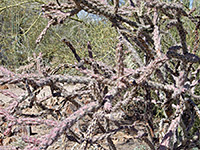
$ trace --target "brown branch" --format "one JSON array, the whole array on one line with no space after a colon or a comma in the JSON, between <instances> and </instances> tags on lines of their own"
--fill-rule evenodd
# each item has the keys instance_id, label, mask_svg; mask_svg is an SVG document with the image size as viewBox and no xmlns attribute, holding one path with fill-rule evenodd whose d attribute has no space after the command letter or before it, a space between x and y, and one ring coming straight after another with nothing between
<instances>
[{"instance_id":1,"label":"brown branch","mask_svg":"<svg viewBox=\"0 0 200 150\"><path fill-rule=\"evenodd\" d=\"M82 61L81 60L80 56L76 53L76 50L70 42L65 39L60 40L65 43L71 50L75 57L78 62Z\"/></svg>"}]
</instances>

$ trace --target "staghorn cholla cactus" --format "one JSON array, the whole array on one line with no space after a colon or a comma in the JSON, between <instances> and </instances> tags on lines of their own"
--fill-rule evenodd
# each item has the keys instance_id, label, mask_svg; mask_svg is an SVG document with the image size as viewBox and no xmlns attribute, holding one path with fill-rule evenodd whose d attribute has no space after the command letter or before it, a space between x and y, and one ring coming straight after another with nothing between
<instances>
[{"instance_id":1,"label":"staghorn cholla cactus","mask_svg":"<svg viewBox=\"0 0 200 150\"><path fill-rule=\"evenodd\" d=\"M67 140L78 143L81 149L89 149L92 145L97 146L101 149L107 149L116 150L117 147L112 138L116 133L122 130L126 130L130 132L134 132L133 138L143 140L148 145L150 149L158 149L162 150L173 149L183 149L190 148L194 145L198 146L199 132L195 132L196 137L191 136L190 132L195 122L200 116L199 108L195 102L200 99L200 96L195 93L199 85L199 68L196 64L200 64L200 59L198 55L198 33L200 25L200 16L191 15L194 12L187 12L182 3L171 3L149 0L135 1L129 0L125 1L125 5L119 5L119 0L115 0L113 6L108 3L104 0L66 0L65 3L53 2L42 6L45 16L51 20L35 42L40 43L46 32L52 25L62 24L65 19L76 14L82 10L91 13L103 16L112 22L113 26L119 34L118 43L116 47L116 67L109 66L93 59L92 46L88 41L88 48L89 58L81 58L77 52L75 47L66 39L60 40L70 48L78 64L62 64L56 68L52 69L45 68L42 64L42 56L35 57L34 62L30 67L36 66L33 73L24 73L20 74L12 72L2 67L0 69L2 73L0 81L1 85L6 84L15 84L24 86L26 92L24 95L18 96L11 92L2 90L0 92L12 98L12 102L5 108L0 108L0 116L4 121L8 123L3 133L6 137L15 131L12 131L15 126L36 126L43 125L51 129L45 134L38 137L30 135L23 135L22 139L26 144L23 148L28 150L47 149L58 141L64 135L63 145L68 144ZM190 21L193 26L195 38L192 42L195 47L188 47L188 33L184 26L184 20ZM64 69L69 68L77 70L85 76L77 76L61 75L57 74L58 70L62 68ZM36 97L45 86L49 86L52 94L41 99ZM81 84L82 86L71 92L65 88L65 84ZM38 114L28 114L24 115L23 111L33 107L38 108ZM126 65L125 60L128 55L132 57L131 61L135 64L133 69ZM66 109L71 105L75 106L74 110L68 114L65 113ZM74 127L77 123L78 126L89 126L86 130L79 128L79 131ZM51 99L55 99L56 102L46 106L45 102ZM164 112L158 118L154 117L159 110ZM80 97L85 95L89 96L84 101L80 101ZM47 115L51 115L54 119L47 119ZM65 145L59 149L66 149ZM87 118L89 122L83 122ZM1 149L7 149L3 145ZM17 149L17 147L12 147L12 149ZM106 141L107 145L102 143Z\"/></svg>"}]
</instances>

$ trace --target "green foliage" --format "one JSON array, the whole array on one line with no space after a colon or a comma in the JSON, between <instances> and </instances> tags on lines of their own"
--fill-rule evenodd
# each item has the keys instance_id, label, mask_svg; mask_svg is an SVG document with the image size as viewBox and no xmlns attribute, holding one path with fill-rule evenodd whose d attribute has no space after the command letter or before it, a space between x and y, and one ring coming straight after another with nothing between
<instances>
[{"instance_id":1,"label":"green foliage","mask_svg":"<svg viewBox=\"0 0 200 150\"><path fill-rule=\"evenodd\" d=\"M54 33L58 33L60 37L64 37L72 43L76 49L78 54L82 57L87 57L87 45L88 41L90 41L93 49L92 51L93 51L95 58L100 59L109 63L112 62L113 64L113 59L109 59L114 57L114 49L117 41L116 40L117 34L114 29L115 28L111 28L111 24L103 22L104 21L92 22L84 21L84 23L76 22L72 20L68 20L68 22L64 24L61 28L54 28ZM61 56L61 54L65 53L65 62L72 63L70 62L74 60L74 58L72 55L71 50L61 43L59 48L58 49L55 55L57 57ZM56 39L58 38L56 37L51 37ZM57 44L58 44L61 42L59 40Z\"/></svg>"},{"instance_id":2,"label":"green foliage","mask_svg":"<svg viewBox=\"0 0 200 150\"><path fill-rule=\"evenodd\" d=\"M87 44L89 40L93 48L93 52L96 57L110 64L114 64L113 59L114 55L114 51L117 40L117 33L114 28L112 28L110 23L108 23L105 19L97 20L93 20L94 15L93 18L86 16L79 18L70 19L66 20L64 24L52 27L47 33L42 41L38 46L35 42L39 35L48 23L47 19L42 17L41 6L38 4L45 3L41 1L25 1L15 0L13 1L3 1L0 7L1 12L0 17L0 42L1 52L3 56L2 60L2 64L11 67L18 67L21 65L26 64L28 57L32 57L32 54L42 52L46 63L52 63L56 65L60 63L74 63L74 58L69 48L62 43L61 43L60 39L64 37L71 42L76 49L78 53L82 58L87 56Z\"/></svg>"},{"instance_id":3,"label":"green foliage","mask_svg":"<svg viewBox=\"0 0 200 150\"><path fill-rule=\"evenodd\" d=\"M197 12L196 13L198 14L200 10L200 1L198 0L193 0L193 2L192 7L197 9Z\"/></svg>"},{"instance_id":4,"label":"green foliage","mask_svg":"<svg viewBox=\"0 0 200 150\"><path fill-rule=\"evenodd\" d=\"M37 3L40 1L24 1L16 0L14 1L4 1L1 3L0 10L0 32L1 30L0 39L1 55L3 56L4 62L3 60L4 65L14 66L18 66L24 63L28 56L34 51L35 47L33 40L34 37L33 36L40 33L45 24L42 18L37 18L37 22L41 24L33 26L30 28L32 24L35 20L36 16L40 15L40 4L43 2Z\"/></svg>"}]
</instances>

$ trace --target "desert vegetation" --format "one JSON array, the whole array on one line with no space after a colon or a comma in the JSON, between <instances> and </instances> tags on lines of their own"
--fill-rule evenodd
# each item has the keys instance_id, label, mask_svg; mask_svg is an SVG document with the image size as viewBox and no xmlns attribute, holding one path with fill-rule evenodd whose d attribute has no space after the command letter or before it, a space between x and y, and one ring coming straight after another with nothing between
<instances>
[{"instance_id":1,"label":"desert vegetation","mask_svg":"<svg viewBox=\"0 0 200 150\"><path fill-rule=\"evenodd\" d=\"M194 0L192 7L189 1L174 0L170 1L161 0L157 1L151 0L67 0L44 1L40 0L25 1L17 0L12 1L3 0L0 9L0 46L1 50L0 55L1 62L0 71L0 83L1 87L0 94L0 150L14 149L36 150L43 149L108 149L112 150L123 149L157 149L161 150L174 149L200 149L200 135L199 131L200 115L199 65L200 61L199 53L200 3ZM132 147L125 145L119 145L116 139L125 138L127 144L131 140L138 144Z\"/></svg>"}]
</instances>

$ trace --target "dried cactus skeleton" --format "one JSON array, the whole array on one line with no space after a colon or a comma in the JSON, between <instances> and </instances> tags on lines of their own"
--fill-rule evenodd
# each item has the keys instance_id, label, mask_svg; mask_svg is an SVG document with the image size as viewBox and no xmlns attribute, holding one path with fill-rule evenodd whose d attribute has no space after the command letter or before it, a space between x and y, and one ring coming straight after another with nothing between
<instances>
[{"instance_id":1,"label":"dried cactus skeleton","mask_svg":"<svg viewBox=\"0 0 200 150\"><path fill-rule=\"evenodd\" d=\"M92 46L88 42L88 48L89 58L80 58L73 45L65 39L62 40L71 50L78 64L63 64L52 70L42 66L42 56L35 57L33 65L29 65L30 71L35 64L35 72L19 74L10 71L3 67L0 68L2 74L0 80L0 85L9 84L25 85L24 87L27 92L24 95L18 96L11 92L0 89L0 93L12 98L12 101L7 108L0 107L0 117L8 123L4 132L4 136L11 134L12 129L16 126L35 126L43 124L52 130L40 137L24 136L23 139L27 144L24 149L46 149L58 141L58 139L64 134L70 141L69 132L73 142L80 144L80 149L86 149L94 145L98 145L99 149L108 149L100 142L107 141L109 149L113 150L117 149L111 137L119 131L126 129L130 131L135 131L134 138L143 140L152 149L179 149L184 148L196 143L198 141L189 137L189 132L194 123L194 118L200 117L200 112L194 101L199 100L200 96L195 94L195 90L199 85L199 68L194 65L200 63L200 59L196 53L198 48L198 35L200 16L193 16L191 12L186 12L183 5L178 3L167 3L156 1L126 1L125 5L119 5L119 0L115 0L113 5L109 5L107 1L99 0L65 0L65 3L53 2L42 6L45 16L51 20L35 42L39 44L49 28L54 25L63 23L68 18L83 10L87 12L103 16L112 22L119 35L119 42L116 47L116 67L109 66L105 63L94 60L92 52ZM190 50L187 44L187 32L184 28L184 24L181 18L187 18L193 23L196 37L194 50ZM179 37L180 45L175 40L175 45L169 45L167 50L163 45L163 36L170 33L170 29L175 27ZM56 74L60 68L71 68L79 71L85 76L73 76ZM133 62L138 67L132 68L128 68L123 61L126 56L125 49L132 53ZM86 131L79 130L77 134L73 127L80 122L84 118L88 118ZM156 107L164 111L165 116L159 122L155 119L152 107ZM49 86L51 90L51 95L41 99L36 97L45 86ZM74 91L70 92L64 88L64 84L81 84L82 86ZM24 115L22 111L36 106L40 111L36 114L32 114ZM64 113L69 104L68 101L77 108L70 115ZM45 102L52 98L57 98L57 103L49 107L45 106ZM87 102L81 100L76 98L88 95ZM184 113L190 115L190 123L186 122ZM128 111L125 109L130 103L135 107ZM143 129L139 128L138 120L145 125ZM47 115L53 116L55 120L47 119ZM183 133L178 133L178 126L182 129ZM162 21L167 22L165 28ZM163 21L163 16L168 19ZM164 123L169 125L164 127ZM14 150L18 147L12 147ZM61 102L59 98L63 98Z\"/></svg>"}]
</instances>

